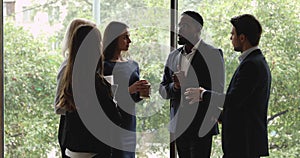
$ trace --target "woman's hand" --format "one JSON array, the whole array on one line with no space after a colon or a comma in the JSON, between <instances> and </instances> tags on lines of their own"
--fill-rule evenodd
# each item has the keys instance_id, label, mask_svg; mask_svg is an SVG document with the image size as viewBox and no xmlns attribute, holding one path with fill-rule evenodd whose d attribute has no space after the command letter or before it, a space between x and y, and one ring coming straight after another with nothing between
<instances>
[{"instance_id":1,"label":"woman's hand","mask_svg":"<svg viewBox=\"0 0 300 158\"><path fill-rule=\"evenodd\" d=\"M128 87L128 90L130 94L133 94L145 89L145 84L146 84L149 82L145 80L138 80L140 81L136 81L135 83Z\"/></svg>"}]
</instances>

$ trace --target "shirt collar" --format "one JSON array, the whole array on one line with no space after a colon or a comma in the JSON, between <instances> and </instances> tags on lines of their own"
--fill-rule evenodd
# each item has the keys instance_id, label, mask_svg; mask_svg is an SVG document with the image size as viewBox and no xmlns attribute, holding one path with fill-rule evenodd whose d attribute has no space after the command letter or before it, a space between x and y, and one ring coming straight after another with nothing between
<instances>
[{"instance_id":1,"label":"shirt collar","mask_svg":"<svg viewBox=\"0 0 300 158\"><path fill-rule=\"evenodd\" d=\"M242 53L239 57L240 58L238 58L241 63L249 54L255 50L259 49L258 46L253 46L255 47L252 47L248 49L243 52Z\"/></svg>"},{"instance_id":2,"label":"shirt collar","mask_svg":"<svg viewBox=\"0 0 300 158\"><path fill-rule=\"evenodd\" d=\"M202 40L201 37L197 43L196 43L192 49L192 52L195 52L198 48Z\"/></svg>"},{"instance_id":3,"label":"shirt collar","mask_svg":"<svg viewBox=\"0 0 300 158\"><path fill-rule=\"evenodd\" d=\"M191 50L191 53L188 54L194 54L198 48L202 40L201 37L199 40L194 46ZM185 46L183 46L182 53L183 55L187 55L186 51L185 50Z\"/></svg>"}]
</instances>

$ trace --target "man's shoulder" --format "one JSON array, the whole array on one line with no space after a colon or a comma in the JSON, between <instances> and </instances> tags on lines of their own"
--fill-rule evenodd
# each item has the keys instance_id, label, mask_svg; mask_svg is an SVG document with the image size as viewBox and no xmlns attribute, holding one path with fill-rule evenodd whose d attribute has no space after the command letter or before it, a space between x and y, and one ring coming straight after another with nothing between
<instances>
[{"instance_id":1,"label":"man's shoulder","mask_svg":"<svg viewBox=\"0 0 300 158\"><path fill-rule=\"evenodd\" d=\"M172 50L170 54L177 54L181 52L183 48L183 46L182 46L178 48L173 50L173 52Z\"/></svg>"},{"instance_id":2,"label":"man's shoulder","mask_svg":"<svg viewBox=\"0 0 300 158\"><path fill-rule=\"evenodd\" d=\"M247 61L263 60L262 59L264 60L265 59L264 55L263 55L261 50L259 49L257 49L253 51L247 56L246 57L244 60Z\"/></svg>"},{"instance_id":3,"label":"man's shoulder","mask_svg":"<svg viewBox=\"0 0 300 158\"><path fill-rule=\"evenodd\" d=\"M216 47L203 41L202 41L199 46L198 49L199 52L203 55L208 55L212 57L213 58L215 58L219 56L221 58L223 58L223 53L222 49Z\"/></svg>"},{"instance_id":4,"label":"man's shoulder","mask_svg":"<svg viewBox=\"0 0 300 158\"><path fill-rule=\"evenodd\" d=\"M214 46L205 42L202 40L199 46L199 48L206 49L206 50L217 51L215 52L223 51L221 49Z\"/></svg>"},{"instance_id":5,"label":"man's shoulder","mask_svg":"<svg viewBox=\"0 0 300 158\"><path fill-rule=\"evenodd\" d=\"M175 49L169 53L168 58L173 58L180 54L183 48L184 47L180 47L176 49Z\"/></svg>"}]
</instances>

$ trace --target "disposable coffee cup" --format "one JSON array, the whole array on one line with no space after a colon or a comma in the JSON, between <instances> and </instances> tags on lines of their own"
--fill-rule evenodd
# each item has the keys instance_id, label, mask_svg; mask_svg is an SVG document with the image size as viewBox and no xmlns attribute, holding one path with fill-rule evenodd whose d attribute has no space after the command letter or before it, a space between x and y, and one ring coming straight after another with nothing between
<instances>
[{"instance_id":1,"label":"disposable coffee cup","mask_svg":"<svg viewBox=\"0 0 300 158\"><path fill-rule=\"evenodd\" d=\"M141 91L140 92L140 98L145 99L151 98L150 97L151 84L149 82L145 84L143 84L145 87L145 89Z\"/></svg>"}]
</instances>

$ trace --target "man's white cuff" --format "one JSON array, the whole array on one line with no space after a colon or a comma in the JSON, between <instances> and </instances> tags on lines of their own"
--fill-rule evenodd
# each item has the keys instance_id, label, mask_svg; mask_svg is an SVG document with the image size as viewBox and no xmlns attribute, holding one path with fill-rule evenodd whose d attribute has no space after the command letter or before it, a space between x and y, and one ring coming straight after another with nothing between
<instances>
[{"instance_id":1,"label":"man's white cuff","mask_svg":"<svg viewBox=\"0 0 300 158\"><path fill-rule=\"evenodd\" d=\"M203 100L203 94L208 90L203 90L200 95L200 99Z\"/></svg>"}]
</instances>

